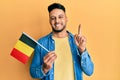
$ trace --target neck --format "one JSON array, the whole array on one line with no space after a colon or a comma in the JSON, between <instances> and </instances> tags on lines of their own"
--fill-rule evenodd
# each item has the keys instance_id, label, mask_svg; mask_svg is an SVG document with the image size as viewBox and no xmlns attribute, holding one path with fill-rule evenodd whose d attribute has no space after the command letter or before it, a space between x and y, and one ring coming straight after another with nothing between
<instances>
[{"instance_id":1,"label":"neck","mask_svg":"<svg viewBox=\"0 0 120 80\"><path fill-rule=\"evenodd\" d=\"M66 30L65 30L61 32L53 32L53 36L59 38L63 38L68 36L68 34Z\"/></svg>"}]
</instances>

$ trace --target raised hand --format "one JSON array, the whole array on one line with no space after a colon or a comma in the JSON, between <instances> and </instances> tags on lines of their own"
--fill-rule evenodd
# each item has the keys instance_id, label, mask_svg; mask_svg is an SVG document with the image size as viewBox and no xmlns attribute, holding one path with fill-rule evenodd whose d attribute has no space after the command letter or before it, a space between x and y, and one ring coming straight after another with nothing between
<instances>
[{"instance_id":1,"label":"raised hand","mask_svg":"<svg viewBox=\"0 0 120 80\"><path fill-rule=\"evenodd\" d=\"M49 52L46 56L45 54L44 59L43 69L44 73L46 73L51 69L54 62L57 57L57 56L54 51Z\"/></svg>"},{"instance_id":2,"label":"raised hand","mask_svg":"<svg viewBox=\"0 0 120 80\"><path fill-rule=\"evenodd\" d=\"M75 42L79 49L82 54L85 50L86 48L86 38L82 35L81 28L81 23L78 28L78 34L75 34L74 38L75 40Z\"/></svg>"}]
</instances>

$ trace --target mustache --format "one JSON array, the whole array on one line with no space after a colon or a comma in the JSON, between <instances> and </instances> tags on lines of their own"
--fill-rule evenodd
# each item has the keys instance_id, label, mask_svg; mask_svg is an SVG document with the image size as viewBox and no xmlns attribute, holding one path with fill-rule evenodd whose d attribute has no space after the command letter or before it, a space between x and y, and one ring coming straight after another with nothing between
<instances>
[{"instance_id":1,"label":"mustache","mask_svg":"<svg viewBox=\"0 0 120 80\"><path fill-rule=\"evenodd\" d=\"M55 22L55 24L63 24L60 22Z\"/></svg>"}]
</instances>

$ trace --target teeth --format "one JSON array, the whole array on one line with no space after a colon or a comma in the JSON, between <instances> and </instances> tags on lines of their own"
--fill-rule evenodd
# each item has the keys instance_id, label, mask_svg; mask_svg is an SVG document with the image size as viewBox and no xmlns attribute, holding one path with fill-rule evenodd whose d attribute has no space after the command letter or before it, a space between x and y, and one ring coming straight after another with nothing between
<instances>
[{"instance_id":1,"label":"teeth","mask_svg":"<svg viewBox=\"0 0 120 80\"><path fill-rule=\"evenodd\" d=\"M56 24L55 26L60 26L60 24Z\"/></svg>"}]
</instances>

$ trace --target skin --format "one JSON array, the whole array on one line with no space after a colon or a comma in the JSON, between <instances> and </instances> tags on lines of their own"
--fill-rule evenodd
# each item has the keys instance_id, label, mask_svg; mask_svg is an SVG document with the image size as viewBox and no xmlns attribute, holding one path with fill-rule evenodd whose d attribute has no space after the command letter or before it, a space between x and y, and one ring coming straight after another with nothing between
<instances>
[{"instance_id":1,"label":"skin","mask_svg":"<svg viewBox=\"0 0 120 80\"><path fill-rule=\"evenodd\" d=\"M49 14L49 20L52 30L54 38L55 37L59 38L63 38L68 36L68 33L66 31L66 26L68 19L67 21L67 17L64 11L60 9L53 9ZM51 69L53 64L57 57L57 56L54 51L50 51L52 52L48 52L47 55L44 56L44 60L43 69L44 73L46 73ZM86 38L82 35L81 30L81 25L79 25L78 32L78 34L75 34L74 38L75 40L76 45L78 46L79 50L81 53L81 54L85 51L86 45Z\"/></svg>"}]
</instances>

